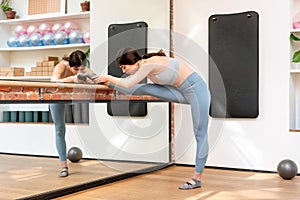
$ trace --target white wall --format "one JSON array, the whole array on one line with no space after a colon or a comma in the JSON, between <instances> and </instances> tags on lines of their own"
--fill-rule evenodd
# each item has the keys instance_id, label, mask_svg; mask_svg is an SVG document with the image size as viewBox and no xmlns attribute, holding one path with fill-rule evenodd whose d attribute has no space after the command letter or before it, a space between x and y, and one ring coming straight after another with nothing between
<instances>
[{"instance_id":1,"label":"white wall","mask_svg":"<svg viewBox=\"0 0 300 200\"><path fill-rule=\"evenodd\" d=\"M289 158L295 161L300 167L299 145L300 133L289 132L289 31L290 27L289 22L289 1L274 0L270 5L269 1L250 0L246 1L234 0L221 1L216 0L206 1L189 0L188 2L184 0L175 0L175 32L179 32L192 40L199 45L207 52L208 50L208 17L214 14L234 13L254 10L259 13L259 107L259 116L255 119L225 119L222 123L222 120L211 118L209 131L210 151L207 166L212 166L272 171L276 171L278 162L285 158ZM185 106L176 105L175 110L175 128L176 132L175 143L175 154L177 163L194 164L195 146L192 133L191 124L180 123L180 119L186 119L190 117L189 108ZM185 138L189 139L183 144L182 142Z\"/></svg>"}]
</instances>

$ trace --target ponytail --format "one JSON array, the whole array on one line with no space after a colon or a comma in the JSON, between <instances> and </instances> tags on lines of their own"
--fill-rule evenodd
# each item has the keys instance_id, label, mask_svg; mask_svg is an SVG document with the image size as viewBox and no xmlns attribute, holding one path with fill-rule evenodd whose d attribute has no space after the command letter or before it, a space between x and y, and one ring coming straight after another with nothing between
<instances>
[{"instance_id":1,"label":"ponytail","mask_svg":"<svg viewBox=\"0 0 300 200\"><path fill-rule=\"evenodd\" d=\"M163 51L162 49L156 53L148 53L142 56L144 57L141 58L146 59L147 59L153 56L166 56L166 55Z\"/></svg>"},{"instance_id":2,"label":"ponytail","mask_svg":"<svg viewBox=\"0 0 300 200\"><path fill-rule=\"evenodd\" d=\"M136 49L130 48L123 48L118 51L118 52L116 60L116 63L118 66L123 65L130 65L134 64L140 60L143 59L147 59L153 56L166 56L166 54L161 49L159 52L155 53L149 53L142 56L140 56L140 55Z\"/></svg>"},{"instance_id":3,"label":"ponytail","mask_svg":"<svg viewBox=\"0 0 300 200\"><path fill-rule=\"evenodd\" d=\"M67 61L69 61L69 56L68 55L64 55L62 58L62 60Z\"/></svg>"}]
</instances>

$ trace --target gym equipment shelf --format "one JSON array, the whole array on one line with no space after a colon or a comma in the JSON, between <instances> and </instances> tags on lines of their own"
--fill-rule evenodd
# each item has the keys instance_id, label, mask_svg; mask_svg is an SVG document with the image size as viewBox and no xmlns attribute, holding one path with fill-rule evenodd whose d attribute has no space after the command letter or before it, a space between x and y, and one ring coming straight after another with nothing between
<instances>
[{"instance_id":1,"label":"gym equipment shelf","mask_svg":"<svg viewBox=\"0 0 300 200\"><path fill-rule=\"evenodd\" d=\"M293 73L300 73L300 69L290 69L290 73L292 74Z\"/></svg>"},{"instance_id":2,"label":"gym equipment shelf","mask_svg":"<svg viewBox=\"0 0 300 200\"><path fill-rule=\"evenodd\" d=\"M90 15L90 12L82 12L80 13L64 14L60 15L54 14L56 15L45 15L39 16L37 19L37 16L28 17L24 18L7 20L0 20L0 25L4 24L11 25L15 25L27 23L39 23L47 21L52 21L71 20L76 20L85 19L89 19Z\"/></svg>"},{"instance_id":3,"label":"gym equipment shelf","mask_svg":"<svg viewBox=\"0 0 300 200\"><path fill-rule=\"evenodd\" d=\"M300 50L300 41L292 41L291 39L290 43L289 58L289 94L290 92L289 98L289 102L290 110L289 115L290 119L289 130L291 132L300 132L300 104L299 100L300 96L300 63L294 63L292 60L294 52ZM300 1L298 0L290 0L290 20L289 24L290 28L289 33L291 34L295 34L295 36L299 37L300 33L300 28L294 28L293 26L293 22L300 20L295 18L297 14L300 10Z\"/></svg>"},{"instance_id":4,"label":"gym equipment shelf","mask_svg":"<svg viewBox=\"0 0 300 200\"><path fill-rule=\"evenodd\" d=\"M26 51L45 50L57 49L74 48L88 47L91 45L88 43L81 43L79 44L75 44L57 45L45 46L27 47L16 47L4 48L0 48L0 53L1 51L5 52L9 52Z\"/></svg>"},{"instance_id":5,"label":"gym equipment shelf","mask_svg":"<svg viewBox=\"0 0 300 200\"><path fill-rule=\"evenodd\" d=\"M1 34L0 43L0 66L5 68L10 67L24 67L26 72L33 66L35 66L37 61L44 57L49 55L61 58L62 56L67 55L73 51L78 49L79 50L86 51L90 47L89 43L72 44L60 45L42 46L26 47L8 47L6 42L9 37L14 34L14 30L17 25L27 25L33 24L37 25L41 23L47 23L51 24L58 23L64 24L66 22L71 21L75 22L81 29L84 32L90 29L90 12L77 12L79 13L52 15L42 15L9 20L0 20L0 30ZM0 77L0 79L5 80L16 80L35 81L46 82L50 80L50 76L43 77L24 76L20 77ZM23 107L29 110L36 105L27 104ZM4 110L4 107L0 107L0 116ZM47 103L43 105L47 108ZM11 109L13 109L14 105L11 105Z\"/></svg>"},{"instance_id":6,"label":"gym equipment shelf","mask_svg":"<svg viewBox=\"0 0 300 200\"><path fill-rule=\"evenodd\" d=\"M51 76L22 76L8 77L4 77L0 76L0 80L11 80L26 81L34 81L45 82L49 82L51 78Z\"/></svg>"}]
</instances>

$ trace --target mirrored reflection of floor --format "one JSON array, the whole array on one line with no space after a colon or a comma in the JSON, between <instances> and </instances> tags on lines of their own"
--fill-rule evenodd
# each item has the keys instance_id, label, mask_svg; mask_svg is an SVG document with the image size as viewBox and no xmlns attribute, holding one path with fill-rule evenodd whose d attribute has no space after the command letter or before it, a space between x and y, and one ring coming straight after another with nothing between
<instances>
[{"instance_id":1,"label":"mirrored reflection of floor","mask_svg":"<svg viewBox=\"0 0 300 200\"><path fill-rule=\"evenodd\" d=\"M83 183L121 174L154 166L156 164L125 162L116 162L93 160L82 160L77 163L73 163L69 162L69 176L65 178L59 178L57 175L60 169L58 158L57 158L26 156L0 154L0 197L4 199L14 199L21 198L49 191L72 186Z\"/></svg>"}]
</instances>

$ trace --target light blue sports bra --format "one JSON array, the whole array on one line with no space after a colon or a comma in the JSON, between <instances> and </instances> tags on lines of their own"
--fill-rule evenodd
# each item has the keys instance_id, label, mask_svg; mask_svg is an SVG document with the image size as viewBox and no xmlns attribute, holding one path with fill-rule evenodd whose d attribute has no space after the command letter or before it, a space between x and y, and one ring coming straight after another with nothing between
<instances>
[{"instance_id":1,"label":"light blue sports bra","mask_svg":"<svg viewBox=\"0 0 300 200\"><path fill-rule=\"evenodd\" d=\"M171 58L170 57L168 66L160 73L156 75L154 75L157 79L157 84L166 85L173 85L175 82L178 74L179 66L179 62L173 58Z\"/></svg>"}]
</instances>

